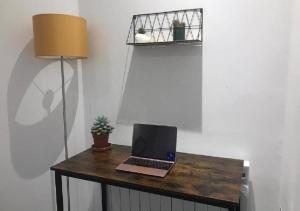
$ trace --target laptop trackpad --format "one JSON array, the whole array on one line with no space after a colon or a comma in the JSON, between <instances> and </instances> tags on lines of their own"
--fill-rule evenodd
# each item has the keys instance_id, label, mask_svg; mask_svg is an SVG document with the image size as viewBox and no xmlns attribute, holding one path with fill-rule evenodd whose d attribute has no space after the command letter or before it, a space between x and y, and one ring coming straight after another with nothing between
<instances>
[{"instance_id":1,"label":"laptop trackpad","mask_svg":"<svg viewBox=\"0 0 300 211\"><path fill-rule=\"evenodd\" d=\"M127 164L120 164L116 169L116 170L125 171L129 172L142 174L154 176L161 177L165 177L167 175L168 171L166 170L152 168L140 166L133 165Z\"/></svg>"}]
</instances>

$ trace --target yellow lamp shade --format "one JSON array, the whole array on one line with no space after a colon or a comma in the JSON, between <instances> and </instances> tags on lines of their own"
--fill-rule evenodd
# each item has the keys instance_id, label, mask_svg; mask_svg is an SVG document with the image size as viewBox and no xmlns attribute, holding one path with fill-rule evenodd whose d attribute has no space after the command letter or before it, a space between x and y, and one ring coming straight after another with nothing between
<instances>
[{"instance_id":1,"label":"yellow lamp shade","mask_svg":"<svg viewBox=\"0 0 300 211\"><path fill-rule=\"evenodd\" d=\"M62 56L66 58L87 58L88 55L87 50L87 36L86 21L84 18L76 16L60 14L41 14L33 16L33 27L34 39L35 55L36 57L53 58L57 58Z\"/></svg>"}]
</instances>

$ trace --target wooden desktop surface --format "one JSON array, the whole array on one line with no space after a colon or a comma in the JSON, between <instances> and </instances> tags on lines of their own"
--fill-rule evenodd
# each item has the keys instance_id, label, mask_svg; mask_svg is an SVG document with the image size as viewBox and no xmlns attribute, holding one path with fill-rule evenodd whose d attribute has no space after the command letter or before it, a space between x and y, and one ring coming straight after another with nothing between
<instances>
[{"instance_id":1,"label":"wooden desktop surface","mask_svg":"<svg viewBox=\"0 0 300 211\"><path fill-rule=\"evenodd\" d=\"M165 195L191 200L199 201L205 203L224 206L239 205L241 180L243 167L243 161L239 160L213 157L183 153L176 153L177 159L176 164L165 178L160 178L118 171L114 169L129 156L131 151L131 147L117 145L113 145L112 150L104 152L95 152L90 149L78 154L73 157L50 168L63 175L77 178L130 188Z\"/></svg>"}]
</instances>

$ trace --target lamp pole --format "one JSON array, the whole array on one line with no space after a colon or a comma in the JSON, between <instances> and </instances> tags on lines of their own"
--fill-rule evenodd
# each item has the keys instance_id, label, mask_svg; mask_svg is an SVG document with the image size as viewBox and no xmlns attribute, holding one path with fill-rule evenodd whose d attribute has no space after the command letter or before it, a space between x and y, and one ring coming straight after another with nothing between
<instances>
[{"instance_id":1,"label":"lamp pole","mask_svg":"<svg viewBox=\"0 0 300 211\"><path fill-rule=\"evenodd\" d=\"M66 108L65 91L65 82L64 71L63 56L60 57L61 66L61 70L62 88L62 94L63 112L63 120L64 136L64 140L65 156L66 161L69 157L68 153L67 132L67 125L66 112ZM69 211L71 210L70 199L70 186L69 177L66 177L67 192L67 196L68 210Z\"/></svg>"}]
</instances>

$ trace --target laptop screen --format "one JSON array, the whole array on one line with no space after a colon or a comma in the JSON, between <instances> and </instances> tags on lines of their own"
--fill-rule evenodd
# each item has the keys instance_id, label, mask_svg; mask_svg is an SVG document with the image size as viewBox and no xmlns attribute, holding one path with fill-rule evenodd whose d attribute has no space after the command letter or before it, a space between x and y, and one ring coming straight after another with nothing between
<instances>
[{"instance_id":1,"label":"laptop screen","mask_svg":"<svg viewBox=\"0 0 300 211\"><path fill-rule=\"evenodd\" d=\"M132 151L132 156L142 157L149 158L158 159L162 160L175 161L176 148L177 132L177 127L163 126L152 125L140 124L134 124L133 136Z\"/></svg>"}]
</instances>

